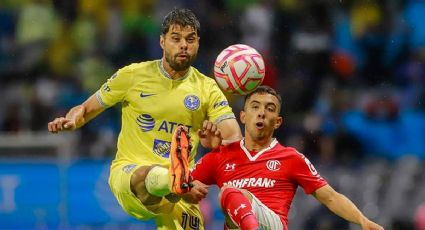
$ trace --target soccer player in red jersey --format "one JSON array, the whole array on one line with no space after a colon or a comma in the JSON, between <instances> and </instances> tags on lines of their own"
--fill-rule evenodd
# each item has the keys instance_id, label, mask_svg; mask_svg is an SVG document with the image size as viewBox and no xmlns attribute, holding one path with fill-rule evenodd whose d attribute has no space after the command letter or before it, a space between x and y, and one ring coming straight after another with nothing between
<instances>
[{"instance_id":1,"label":"soccer player in red jersey","mask_svg":"<svg viewBox=\"0 0 425 230\"><path fill-rule=\"evenodd\" d=\"M294 148L282 146L273 136L274 131L283 123L283 118L279 115L281 107L281 97L271 87L261 86L246 96L244 108L240 115L240 120L245 126L245 139L217 148L200 159L192 172L195 185L200 187L215 184L221 188L219 197L222 209L226 217L226 228L231 229L287 229L288 221L287 216L297 187L301 186L306 194L311 194L334 213L348 221L358 224L365 230L380 230L384 228L371 221L345 196L335 191L317 171L309 160ZM212 122L204 122L204 132L209 132L215 135L215 141L219 143L221 134ZM195 200L202 198L206 194L192 194ZM203 190L193 190L198 192Z\"/></svg>"}]
</instances>

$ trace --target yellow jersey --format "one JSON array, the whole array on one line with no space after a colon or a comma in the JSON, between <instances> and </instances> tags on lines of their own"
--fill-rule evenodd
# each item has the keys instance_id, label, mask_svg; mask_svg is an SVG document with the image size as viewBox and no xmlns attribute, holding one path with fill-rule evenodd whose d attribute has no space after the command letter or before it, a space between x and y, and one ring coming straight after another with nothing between
<instances>
[{"instance_id":1,"label":"yellow jersey","mask_svg":"<svg viewBox=\"0 0 425 230\"><path fill-rule=\"evenodd\" d=\"M169 166L169 154L172 134L177 125L182 124L189 128L193 148L190 158L192 165L194 162L194 158L199 141L197 132L202 126L203 120L209 120L217 123L224 119L235 118L226 98L214 80L202 74L195 68L191 66L184 78L177 80L172 80L162 66L161 60L155 60L128 65L121 69L110 78L102 86L96 93L97 100L105 107L110 107L121 101L122 107L122 123L117 145L117 153L111 167L125 162L129 162L141 165L160 164Z\"/></svg>"}]
</instances>

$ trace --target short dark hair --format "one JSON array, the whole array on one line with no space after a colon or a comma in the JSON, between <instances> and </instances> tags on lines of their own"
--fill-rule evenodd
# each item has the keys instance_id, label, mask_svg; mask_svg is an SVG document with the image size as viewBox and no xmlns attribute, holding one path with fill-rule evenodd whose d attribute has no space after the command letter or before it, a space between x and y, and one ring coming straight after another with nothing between
<instances>
[{"instance_id":1,"label":"short dark hair","mask_svg":"<svg viewBox=\"0 0 425 230\"><path fill-rule=\"evenodd\" d=\"M165 17L162 23L161 27L161 31L162 35L164 35L168 32L171 25L179 25L183 27L189 26L195 29L199 37L200 31L200 23L195 15L191 10L187 9L174 9L174 10L168 13Z\"/></svg>"},{"instance_id":2,"label":"short dark hair","mask_svg":"<svg viewBox=\"0 0 425 230\"><path fill-rule=\"evenodd\" d=\"M279 93L275 90L269 86L265 85L260 85L262 86L259 86L253 91L246 95L245 97L244 106L249 99L252 95L257 94L269 94L273 95L278 99L279 103L279 108L281 108L282 104L282 99ZM280 112L280 109L279 110Z\"/></svg>"}]
</instances>

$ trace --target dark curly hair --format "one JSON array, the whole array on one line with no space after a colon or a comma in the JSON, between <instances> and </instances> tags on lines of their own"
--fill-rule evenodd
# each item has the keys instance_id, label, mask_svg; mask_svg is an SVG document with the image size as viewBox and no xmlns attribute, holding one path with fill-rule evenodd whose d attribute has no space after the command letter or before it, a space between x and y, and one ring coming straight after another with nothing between
<instances>
[{"instance_id":1,"label":"dark curly hair","mask_svg":"<svg viewBox=\"0 0 425 230\"><path fill-rule=\"evenodd\" d=\"M164 19L161 26L161 31L162 35L164 35L168 32L171 25L179 25L183 27L189 26L195 29L198 35L200 34L200 24L197 18L193 12L191 10L187 9L174 9L174 10L167 14Z\"/></svg>"},{"instance_id":2,"label":"dark curly hair","mask_svg":"<svg viewBox=\"0 0 425 230\"><path fill-rule=\"evenodd\" d=\"M282 101L282 99L279 93L275 90L269 86L263 85L260 86L256 88L256 89L245 96L245 99L244 104L248 101L251 96L255 94L269 94L273 95L278 99L279 103L279 107L281 107Z\"/></svg>"}]
</instances>

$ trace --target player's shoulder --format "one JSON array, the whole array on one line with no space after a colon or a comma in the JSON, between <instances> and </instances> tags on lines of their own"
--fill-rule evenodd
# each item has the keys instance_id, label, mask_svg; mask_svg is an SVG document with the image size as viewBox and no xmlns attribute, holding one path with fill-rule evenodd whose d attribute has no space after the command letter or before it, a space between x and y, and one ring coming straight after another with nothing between
<instances>
[{"instance_id":1,"label":"player's shoulder","mask_svg":"<svg viewBox=\"0 0 425 230\"><path fill-rule=\"evenodd\" d=\"M213 85L211 84L216 84L214 79L200 72L197 68L192 66L191 69L192 67L192 73L194 78L198 80L204 82L202 83Z\"/></svg>"},{"instance_id":2,"label":"player's shoulder","mask_svg":"<svg viewBox=\"0 0 425 230\"><path fill-rule=\"evenodd\" d=\"M117 81L121 81L130 82L134 80L134 79L138 77L151 76L152 74L159 73L158 67L159 63L159 60L153 60L151 61L145 61L137 63L132 63L119 69L113 76L113 78L118 77L116 78L121 79Z\"/></svg>"},{"instance_id":3,"label":"player's shoulder","mask_svg":"<svg viewBox=\"0 0 425 230\"><path fill-rule=\"evenodd\" d=\"M139 75L145 73L151 73L151 74L158 70L158 66L159 60L152 60L150 61L145 61L137 63L132 63L125 66L119 69L117 73L120 77L126 76L130 76Z\"/></svg>"},{"instance_id":4,"label":"player's shoulder","mask_svg":"<svg viewBox=\"0 0 425 230\"><path fill-rule=\"evenodd\" d=\"M120 69L120 71L125 72L129 72L142 71L146 70L148 71L152 69L156 69L158 66L159 60L151 60L149 61L145 61L136 63L132 63Z\"/></svg>"},{"instance_id":5,"label":"player's shoulder","mask_svg":"<svg viewBox=\"0 0 425 230\"><path fill-rule=\"evenodd\" d=\"M278 144L275 148L286 157L291 159L292 158L302 158L303 156L303 154L299 152L296 148L292 147L289 147Z\"/></svg>"},{"instance_id":6,"label":"player's shoulder","mask_svg":"<svg viewBox=\"0 0 425 230\"><path fill-rule=\"evenodd\" d=\"M226 151L227 152L231 152L239 150L241 150L241 141L243 140L236 140L238 141L231 142L224 145L221 145L220 150L222 152Z\"/></svg>"},{"instance_id":7,"label":"player's shoulder","mask_svg":"<svg viewBox=\"0 0 425 230\"><path fill-rule=\"evenodd\" d=\"M229 156L228 152L235 153L235 151L242 149L240 147L240 141L236 141L225 145L222 145L218 148L212 150L206 155L210 155L210 157L218 158L222 158L225 156Z\"/></svg>"}]
</instances>

